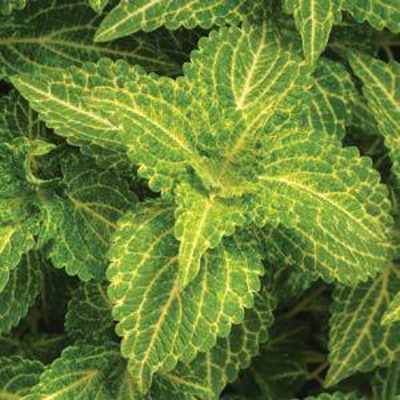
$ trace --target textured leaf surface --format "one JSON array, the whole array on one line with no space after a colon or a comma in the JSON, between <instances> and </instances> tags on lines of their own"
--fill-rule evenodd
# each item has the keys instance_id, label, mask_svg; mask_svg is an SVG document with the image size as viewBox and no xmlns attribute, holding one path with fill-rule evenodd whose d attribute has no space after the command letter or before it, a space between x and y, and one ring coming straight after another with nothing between
<instances>
[{"instance_id":1,"label":"textured leaf surface","mask_svg":"<svg viewBox=\"0 0 400 400\"><path fill-rule=\"evenodd\" d=\"M20 400L26 395L30 393L31 388L39 381L39 377L44 368L40 362L36 361L27 360L18 356L8 357L0 357L0 399L5 400Z\"/></svg>"},{"instance_id":2,"label":"textured leaf surface","mask_svg":"<svg viewBox=\"0 0 400 400\"><path fill-rule=\"evenodd\" d=\"M350 59L351 65L355 73L362 81L364 95L368 102L369 109L371 110L377 122L380 133L384 136L386 144L390 151L393 164L393 171L397 177L400 177L400 131L399 127L400 113L400 64L394 61L389 64L360 53L354 53Z\"/></svg>"},{"instance_id":3,"label":"textured leaf surface","mask_svg":"<svg viewBox=\"0 0 400 400\"><path fill-rule=\"evenodd\" d=\"M400 289L399 269L395 266L388 266L383 274L373 280L351 288L339 287L334 291L332 315L330 322L329 354L330 366L326 380L326 384L331 386L356 372L367 372L379 366L388 365L399 356L400 347L398 339L400 324L396 322L386 327L381 324L382 317L394 296Z\"/></svg>"},{"instance_id":4,"label":"textured leaf surface","mask_svg":"<svg viewBox=\"0 0 400 400\"><path fill-rule=\"evenodd\" d=\"M274 221L269 240L274 243L274 247L287 255L287 263L296 265L306 271L317 274L328 281L334 280L351 285L358 281L363 281L383 270L390 259L386 245L391 221L389 214L390 206L387 199L387 191L379 182L379 176L372 168L370 159L360 157L357 150L353 148L343 149L336 140L318 134L289 131L269 136L265 144L267 150L264 162L265 173L260 177L259 198L255 207L255 219L259 223Z\"/></svg>"},{"instance_id":5,"label":"textured leaf surface","mask_svg":"<svg viewBox=\"0 0 400 400\"><path fill-rule=\"evenodd\" d=\"M39 255L33 251L23 256L20 263L10 275L9 281L2 292L0 292L0 334L8 333L13 327L17 325L22 318L25 317L29 309L35 301L39 293L41 277L41 261Z\"/></svg>"},{"instance_id":6,"label":"textured leaf surface","mask_svg":"<svg viewBox=\"0 0 400 400\"><path fill-rule=\"evenodd\" d=\"M67 347L59 358L46 368L40 379L39 383L33 388L26 400L65 400L69 399L84 400L91 400L95 399L104 400L110 399L123 400L134 400L133 394L130 390L129 385L130 376L126 373L126 364L121 357L117 346L113 344L106 344L98 347L80 344L72 347Z\"/></svg>"},{"instance_id":7,"label":"textured leaf surface","mask_svg":"<svg viewBox=\"0 0 400 400\"><path fill-rule=\"evenodd\" d=\"M174 368L178 360L190 361L198 351L207 351L214 345L217 336L228 336L232 323L240 323L244 316L244 307L251 307L253 303L253 293L259 289L259 276L262 272L262 266L258 255L248 243L234 240L226 241L213 251L204 256L200 272L194 281L183 290L179 289L178 244L173 233L173 211L162 203L156 203L138 208L134 214L129 213L120 220L118 229L115 234L110 256L111 262L107 275L111 283L109 295L114 305L113 316L118 322L116 333L123 337L121 350L124 357L129 358L129 369L140 392L148 390L153 373L157 371L166 372Z\"/></svg>"},{"instance_id":8,"label":"textured leaf surface","mask_svg":"<svg viewBox=\"0 0 400 400\"><path fill-rule=\"evenodd\" d=\"M271 294L264 290L256 296L254 308L246 310L244 321L239 325L234 325L228 338L219 338L215 346L206 353L200 353L189 365L179 364L176 370L164 376L184 391L203 398L219 398L222 391L227 384L236 380L241 369L249 367L253 357L258 354L261 344L267 341L269 337L269 329L273 321L273 316L272 312L275 306L275 300Z\"/></svg>"},{"instance_id":9,"label":"textured leaf surface","mask_svg":"<svg viewBox=\"0 0 400 400\"><path fill-rule=\"evenodd\" d=\"M0 70L4 69L7 74L26 73L41 70L45 73L52 70L64 68L71 65L80 65L89 61L96 61L103 57L108 57L114 59L124 59L130 63L142 65L150 71L169 73L176 71L179 67L172 60L157 49L148 38L142 35L128 40L117 41L110 44L99 44L93 43L93 36L101 17L97 16L86 1L52 0L29 1L27 8L22 11L16 12L13 20L9 23L0 22Z\"/></svg>"},{"instance_id":10,"label":"textured leaf surface","mask_svg":"<svg viewBox=\"0 0 400 400\"><path fill-rule=\"evenodd\" d=\"M112 234L116 227L116 223L126 210L136 202L136 196L129 192L128 184L113 173L107 170L99 170L91 161L84 158L70 157L63 164L65 190L64 191L65 201L61 199L56 200L56 204L50 211L56 228L57 234L50 252L50 257L56 268L65 268L67 273L71 275L77 275L84 281L94 278L101 280L104 276L106 265L105 255L108 250Z\"/></svg>"},{"instance_id":11,"label":"textured leaf surface","mask_svg":"<svg viewBox=\"0 0 400 400\"><path fill-rule=\"evenodd\" d=\"M381 30L386 27L396 33L400 32L400 3L396 0L343 0L343 9L347 11L359 22L367 21L376 29Z\"/></svg>"},{"instance_id":12,"label":"textured leaf surface","mask_svg":"<svg viewBox=\"0 0 400 400\"><path fill-rule=\"evenodd\" d=\"M181 26L188 28L193 28L197 26L208 28L216 24L225 24L229 22L238 22L247 15L255 12L263 5L261 1L255 0L250 3L243 0L216 0L211 3L207 0L184 0L177 2L169 0L140 0L136 1L122 0L119 5L110 12L102 23L96 34L95 40L103 42L111 40L134 33L140 30L150 31L164 25L169 29L176 29Z\"/></svg>"},{"instance_id":13,"label":"textured leaf surface","mask_svg":"<svg viewBox=\"0 0 400 400\"><path fill-rule=\"evenodd\" d=\"M305 57L310 64L314 65L318 59L321 53L325 50L334 22L340 19L340 11L342 0L285 0L285 6L287 11L294 14L295 21L302 38Z\"/></svg>"},{"instance_id":14,"label":"textured leaf surface","mask_svg":"<svg viewBox=\"0 0 400 400\"><path fill-rule=\"evenodd\" d=\"M111 303L107 295L107 286L103 283L90 283L81 284L74 292L71 300L68 305L68 311L65 320L65 329L70 336L77 339L84 339L90 337L92 341L97 339L106 337L111 338L114 330L114 326L111 313L112 307Z\"/></svg>"},{"instance_id":15,"label":"textured leaf surface","mask_svg":"<svg viewBox=\"0 0 400 400\"><path fill-rule=\"evenodd\" d=\"M400 392L400 362L393 362L390 366L386 368L378 369L375 374L371 385L372 387L373 395L372 400L395 400L399 398Z\"/></svg>"},{"instance_id":16,"label":"textured leaf surface","mask_svg":"<svg viewBox=\"0 0 400 400\"><path fill-rule=\"evenodd\" d=\"M181 285L184 287L196 277L200 269L201 259L208 249L217 247L224 236L233 234L236 227L245 224L244 207L243 202L239 200L231 200L227 201L219 198L214 195L210 195L198 188L189 184L183 183L178 186L177 191L176 200L178 206L175 215L176 220L175 231L175 235L180 242L179 253L180 279Z\"/></svg>"},{"instance_id":17,"label":"textured leaf surface","mask_svg":"<svg viewBox=\"0 0 400 400\"><path fill-rule=\"evenodd\" d=\"M319 61L314 74L314 82L310 92L309 102L307 111L305 115L305 122L306 126L318 132L336 136L341 140L346 132L346 126L349 125L352 111L351 105L355 94L355 90L351 76L341 64L324 58Z\"/></svg>"}]
</instances>

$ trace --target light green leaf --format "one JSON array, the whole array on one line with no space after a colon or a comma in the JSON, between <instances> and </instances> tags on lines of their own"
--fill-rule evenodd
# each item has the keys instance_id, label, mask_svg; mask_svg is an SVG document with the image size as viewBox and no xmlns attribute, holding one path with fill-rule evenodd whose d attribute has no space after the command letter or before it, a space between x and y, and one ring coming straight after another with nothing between
<instances>
[{"instance_id":1,"label":"light green leaf","mask_svg":"<svg viewBox=\"0 0 400 400\"><path fill-rule=\"evenodd\" d=\"M393 32L398 33L400 32L400 3L396 0L343 0L343 9L351 14L356 20L358 22L368 21L375 29L381 30L386 27Z\"/></svg>"},{"instance_id":2,"label":"light green leaf","mask_svg":"<svg viewBox=\"0 0 400 400\"><path fill-rule=\"evenodd\" d=\"M270 241L275 242L274 246L287 255L286 264L295 265L303 270L321 277L329 282L334 280L350 285L363 281L383 270L390 259L387 243L392 223L387 189L380 183L379 174L374 170L370 159L360 157L356 148L344 148L333 138L316 133L308 133L289 131L271 135L265 142L264 174L260 177L259 191L255 195L254 213L256 222L261 225L265 223L270 224Z\"/></svg>"},{"instance_id":3,"label":"light green leaf","mask_svg":"<svg viewBox=\"0 0 400 400\"><path fill-rule=\"evenodd\" d=\"M393 299L389 305L388 309L385 313L382 320L382 323L386 325L396 322L400 321L400 292L396 294L396 295Z\"/></svg>"},{"instance_id":4,"label":"light green leaf","mask_svg":"<svg viewBox=\"0 0 400 400\"><path fill-rule=\"evenodd\" d=\"M187 183L182 183L177 187L176 196L177 208L175 214L176 221L175 228L175 236L180 241L179 252L179 279L182 287L187 286L197 275L200 269L201 257L210 249L216 248L220 243L224 236L228 236L233 234L237 226L245 224L246 220L244 214L244 203L239 199L228 200L219 198L212 194L210 195L200 188Z\"/></svg>"},{"instance_id":5,"label":"light green leaf","mask_svg":"<svg viewBox=\"0 0 400 400\"><path fill-rule=\"evenodd\" d=\"M304 54L307 61L310 65L315 65L319 57L326 47L334 23L341 19L341 10L342 0L285 0L284 5L288 13L294 14L296 25L302 37Z\"/></svg>"},{"instance_id":6,"label":"light green leaf","mask_svg":"<svg viewBox=\"0 0 400 400\"><path fill-rule=\"evenodd\" d=\"M11 357L0 357L0 399L5 400L21 400L28 394L29 394L32 387L38 383L40 374L43 372L44 367L40 362L24 359L18 356Z\"/></svg>"},{"instance_id":7,"label":"light green leaf","mask_svg":"<svg viewBox=\"0 0 400 400\"><path fill-rule=\"evenodd\" d=\"M105 283L90 282L82 284L73 292L72 297L68 305L68 311L65 318L65 330L70 336L76 339L84 339L90 338L91 341L99 339L104 340L104 338L113 338L114 326L111 313L112 309L112 305L107 295Z\"/></svg>"},{"instance_id":8,"label":"light green leaf","mask_svg":"<svg viewBox=\"0 0 400 400\"><path fill-rule=\"evenodd\" d=\"M8 333L13 327L17 325L22 318L26 316L30 308L35 302L40 290L41 275L41 262L39 254L31 252L23 256L18 266L13 270L5 287L0 293L0 334Z\"/></svg>"},{"instance_id":9,"label":"light green leaf","mask_svg":"<svg viewBox=\"0 0 400 400\"><path fill-rule=\"evenodd\" d=\"M372 400L398 400L400 397L400 362L393 362L390 366L386 368L378 369L375 374L371 385L373 394Z\"/></svg>"},{"instance_id":10,"label":"light green leaf","mask_svg":"<svg viewBox=\"0 0 400 400\"><path fill-rule=\"evenodd\" d=\"M214 399L219 399L222 391L227 384L236 380L241 369L249 367L253 357L258 354L261 344L267 341L269 337L269 329L273 321L273 310L275 306L275 298L264 289L260 294L256 295L254 308L246 310L244 321L239 325L234 325L228 338L219 338L216 345L206 353L200 353L189 365L179 364L176 370L161 376L165 379L168 379L184 392L190 393L194 396L197 395L201 398Z\"/></svg>"},{"instance_id":11,"label":"light green leaf","mask_svg":"<svg viewBox=\"0 0 400 400\"><path fill-rule=\"evenodd\" d=\"M400 131L399 127L400 113L400 63L393 61L388 64L382 61L360 53L353 53L350 59L350 63L354 72L361 80L363 84L363 91L365 99L367 99L369 108L373 114L377 123L380 133L384 136L386 145L389 149L393 165L392 169L397 178L400 178Z\"/></svg>"},{"instance_id":12,"label":"light green leaf","mask_svg":"<svg viewBox=\"0 0 400 400\"><path fill-rule=\"evenodd\" d=\"M113 40L117 38L129 35L140 30L151 31L156 29L164 25L169 29L173 30L183 26L187 28L193 28L197 26L205 28L209 28L213 25L239 22L248 15L260 13L264 5L262 1L255 0L250 3L243 0L215 0L211 3L207 0L182 0L178 2L172 2L168 0L137 0L133 1L129 0L122 0L120 4L109 13L102 23L95 36L95 41L102 42Z\"/></svg>"},{"instance_id":13,"label":"light green leaf","mask_svg":"<svg viewBox=\"0 0 400 400\"><path fill-rule=\"evenodd\" d=\"M40 381L26 398L26 400L66 400L70 399L83 400L115 400L131 400L136 399L133 394L129 386L130 382L130 377L126 370L126 364L120 355L117 345L106 342L103 346L96 346L80 344L72 347L67 347L63 352L60 358L56 359L51 365L46 368L44 372L40 377Z\"/></svg>"},{"instance_id":14,"label":"light green leaf","mask_svg":"<svg viewBox=\"0 0 400 400\"><path fill-rule=\"evenodd\" d=\"M177 64L152 44L150 38L143 35L139 35L129 39L117 41L110 44L103 44L93 43L93 36L98 25L101 17L97 16L86 1L54 0L42 0L38 1L30 1L24 10L16 13L11 22L5 23L0 19L0 70L4 69L9 76L14 74L38 72L46 73L50 71L57 70L73 65L80 66L89 61L97 61L103 57L108 57L116 60L123 59L132 64L143 65L148 71L156 71L168 74L177 72L180 68Z\"/></svg>"},{"instance_id":15,"label":"light green leaf","mask_svg":"<svg viewBox=\"0 0 400 400\"><path fill-rule=\"evenodd\" d=\"M324 393L317 396L308 397L304 400L365 400L367 399L363 396L359 395L355 393L347 393L335 392L331 394L325 393Z\"/></svg>"},{"instance_id":16,"label":"light green leaf","mask_svg":"<svg viewBox=\"0 0 400 400\"><path fill-rule=\"evenodd\" d=\"M24 8L25 7L28 0L2 0L0 4L0 13L5 15L9 15L10 14L15 10L20 10Z\"/></svg>"},{"instance_id":17,"label":"light green leaf","mask_svg":"<svg viewBox=\"0 0 400 400\"><path fill-rule=\"evenodd\" d=\"M101 13L107 4L108 4L109 0L89 0L89 3L90 5L96 12Z\"/></svg>"},{"instance_id":18,"label":"light green leaf","mask_svg":"<svg viewBox=\"0 0 400 400\"><path fill-rule=\"evenodd\" d=\"M105 255L108 250L112 234L117 227L116 222L124 213L127 209L135 204L137 200L136 196L129 190L127 182L111 171L107 170L99 170L93 162L83 157L72 156L64 160L63 166L64 182L65 188L63 197L49 199L49 205L44 204L43 207L49 207L50 218L55 227L56 234L49 255L56 268L65 268L68 275L77 275L84 281L95 278L100 281L104 276L107 264Z\"/></svg>"},{"instance_id":19,"label":"light green leaf","mask_svg":"<svg viewBox=\"0 0 400 400\"><path fill-rule=\"evenodd\" d=\"M349 376L357 372L368 372L379 366L388 365L400 355L400 345L398 339L400 324L396 322L386 327L381 324L382 316L386 311L391 300L400 289L400 274L396 265L389 265L383 273L372 281L360 284L354 288L340 287L336 288L334 293L332 314L330 322L329 355L330 367L325 382L326 386L332 386Z\"/></svg>"},{"instance_id":20,"label":"light green leaf","mask_svg":"<svg viewBox=\"0 0 400 400\"><path fill-rule=\"evenodd\" d=\"M305 125L309 128L317 132L333 135L341 139L346 135L346 127L350 122L352 109L351 105L355 94L355 88L351 76L342 65L325 58L322 58L316 67L314 75L314 82L310 92L309 102L305 116Z\"/></svg>"},{"instance_id":21,"label":"light green leaf","mask_svg":"<svg viewBox=\"0 0 400 400\"><path fill-rule=\"evenodd\" d=\"M185 362L191 361L198 351L207 351L215 344L217 336L225 337L229 334L232 323L240 323L244 316L244 308L253 306L253 295L260 287L259 276L264 271L259 256L247 238L226 240L216 249L203 257L200 271L195 280L183 290L180 287L178 261L178 244L173 233L173 210L162 203L157 202L138 207L135 213L129 213L119 221L119 227L115 233L110 255L111 263L107 275L111 283L108 293L114 306L113 313L114 319L118 321L117 334L123 338L121 349L123 356L129 359L129 369L139 391L146 392L150 386L152 375L159 370L162 374L173 369L179 359Z\"/></svg>"}]
</instances>

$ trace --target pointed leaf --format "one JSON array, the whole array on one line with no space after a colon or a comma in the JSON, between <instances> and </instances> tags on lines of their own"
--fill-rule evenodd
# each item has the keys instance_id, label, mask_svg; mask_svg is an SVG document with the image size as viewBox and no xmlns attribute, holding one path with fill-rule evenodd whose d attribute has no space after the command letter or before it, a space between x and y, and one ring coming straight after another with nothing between
<instances>
[{"instance_id":1,"label":"pointed leaf","mask_svg":"<svg viewBox=\"0 0 400 400\"><path fill-rule=\"evenodd\" d=\"M171 2L167 0L138 0L134 1L126 0L122 0L119 5L110 12L102 23L95 36L95 41L102 42L113 40L117 38L129 35L140 30L149 31L154 30L164 25L169 29L176 29L181 26L188 28L193 28L197 26L208 28L216 24L225 24L231 22L238 22L245 17L252 13L256 14L263 5L262 1L256 0L249 3L244 0L215 0L211 3L207 0L182 0L179 2Z\"/></svg>"},{"instance_id":2,"label":"pointed leaf","mask_svg":"<svg viewBox=\"0 0 400 400\"><path fill-rule=\"evenodd\" d=\"M201 189L187 183L183 183L178 186L176 194L177 209L175 215L176 220L175 231L176 238L180 241L179 254L179 277L182 287L187 286L197 275L200 269L201 257L205 254L208 249L216 248L219 244L224 236L232 235L237 227L245 224L244 207L243 203L240 199L227 200L219 198L214 195L209 195Z\"/></svg>"},{"instance_id":3,"label":"pointed leaf","mask_svg":"<svg viewBox=\"0 0 400 400\"><path fill-rule=\"evenodd\" d=\"M329 39L330 33L334 23L341 18L340 11L342 0L285 0L285 7L287 12L294 14L297 28L300 32L302 38L305 57L308 63L315 65L320 55L325 49Z\"/></svg>"},{"instance_id":4,"label":"pointed leaf","mask_svg":"<svg viewBox=\"0 0 400 400\"><path fill-rule=\"evenodd\" d=\"M109 0L89 0L89 3L90 5L96 12L101 13L107 4L108 4Z\"/></svg>"},{"instance_id":5,"label":"pointed leaf","mask_svg":"<svg viewBox=\"0 0 400 400\"><path fill-rule=\"evenodd\" d=\"M217 336L228 336L232 323L242 322L245 307L251 307L253 303L253 293L259 289L259 276L262 272L262 266L258 255L247 239L224 241L218 248L204 256L200 272L194 281L183 290L179 287L178 244L173 234L173 211L160 202L139 207L134 214L129 213L119 221L119 228L115 234L110 256L111 262L107 275L111 283L109 295L114 305L113 316L118 321L117 334L123 337L121 350L124 357L129 358L129 369L139 391L145 392L149 389L152 375L156 371L167 372L175 367L178 360L189 361L200 351L208 351L215 343Z\"/></svg>"},{"instance_id":6,"label":"pointed leaf","mask_svg":"<svg viewBox=\"0 0 400 400\"><path fill-rule=\"evenodd\" d=\"M68 0L42 0L38 1L30 1L25 9L15 13L12 23L6 24L0 21L0 70L3 69L9 75L39 71L46 73L53 70L59 70L68 66L75 65L79 66L86 62L97 61L104 56L114 59L123 59L130 63L142 65L150 71L158 71L164 73L174 73L180 68L177 64L153 45L148 37L141 35L107 44L93 43L93 36L101 17L96 15L89 5L86 0L72 3Z\"/></svg>"},{"instance_id":7,"label":"pointed leaf","mask_svg":"<svg viewBox=\"0 0 400 400\"><path fill-rule=\"evenodd\" d=\"M380 177L372 167L370 159L360 157L356 148L344 148L333 138L314 133L290 131L269 136L265 143L266 155L263 164L266 172L260 177L259 192L255 194L255 217L258 224L268 222L273 226L271 240L275 242L275 246L288 256L286 262L318 275L329 282L334 280L351 285L359 281L363 281L383 270L390 259L388 242L389 232L392 220L389 214L390 208L387 190L380 182Z\"/></svg>"},{"instance_id":8,"label":"pointed leaf","mask_svg":"<svg viewBox=\"0 0 400 400\"><path fill-rule=\"evenodd\" d=\"M397 266L389 265L381 275L373 280L351 288L339 287L335 290L333 300L333 309L330 322L329 355L330 367L325 382L327 386L332 386L349 376L357 372L368 372L379 366L388 365L400 355L400 345L398 339L400 323L396 322L386 327L381 324L382 317L394 296L400 289L400 276Z\"/></svg>"}]
</instances>

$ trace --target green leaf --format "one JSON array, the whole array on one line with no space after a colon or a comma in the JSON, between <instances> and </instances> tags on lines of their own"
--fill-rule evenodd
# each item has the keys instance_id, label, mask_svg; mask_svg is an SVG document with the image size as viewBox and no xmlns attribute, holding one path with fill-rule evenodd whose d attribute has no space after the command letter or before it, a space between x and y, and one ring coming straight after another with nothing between
<instances>
[{"instance_id":1,"label":"green leaf","mask_svg":"<svg viewBox=\"0 0 400 400\"><path fill-rule=\"evenodd\" d=\"M219 398L222 391L227 384L236 380L241 369L249 367L253 357L258 354L261 344L267 341L269 337L269 329L273 321L273 310L275 306L275 299L266 289L256 295L254 308L246 310L244 321L239 325L234 325L228 338L219 338L215 346L206 353L200 353L189 365L179 364L176 370L161 376L177 386L182 392L191 393L193 396L197 395L201 398Z\"/></svg>"},{"instance_id":2,"label":"green leaf","mask_svg":"<svg viewBox=\"0 0 400 400\"><path fill-rule=\"evenodd\" d=\"M0 357L0 399L5 400L20 400L30 393L31 388L39 382L39 375L43 372L44 366L40 362L24 359L18 356L8 357Z\"/></svg>"},{"instance_id":3,"label":"green leaf","mask_svg":"<svg viewBox=\"0 0 400 400\"><path fill-rule=\"evenodd\" d=\"M5 287L0 293L0 334L8 333L13 327L17 325L22 318L26 316L30 308L34 303L40 291L40 282L42 277L41 270L41 263L40 256L34 252L30 252L23 256L18 266L13 270Z\"/></svg>"},{"instance_id":4,"label":"green leaf","mask_svg":"<svg viewBox=\"0 0 400 400\"><path fill-rule=\"evenodd\" d=\"M355 94L355 90L351 76L343 66L326 58L322 58L316 67L314 75L314 82L310 92L309 104L305 116L305 126L317 132L333 135L342 140L346 133L346 126L349 125L352 114L352 102Z\"/></svg>"},{"instance_id":5,"label":"green leaf","mask_svg":"<svg viewBox=\"0 0 400 400\"><path fill-rule=\"evenodd\" d=\"M94 283L91 282L82 284L73 292L72 297L68 305L68 311L65 318L65 330L72 338L86 340L90 338L91 342L98 339L104 340L104 338L113 338L114 326L111 313L112 309L112 305L107 295L105 283Z\"/></svg>"},{"instance_id":6,"label":"green leaf","mask_svg":"<svg viewBox=\"0 0 400 400\"><path fill-rule=\"evenodd\" d=\"M382 317L386 311L391 300L400 289L400 276L397 266L389 265L383 273L372 281L360 284L352 288L344 287L337 287L334 292L332 314L330 322L329 355L330 367L325 382L326 386L332 386L349 376L357 372L368 372L379 366L388 365L399 356L400 346L398 341L399 323L394 323L388 326L381 325Z\"/></svg>"},{"instance_id":7,"label":"green leaf","mask_svg":"<svg viewBox=\"0 0 400 400\"><path fill-rule=\"evenodd\" d=\"M294 14L295 21L302 38L304 54L307 61L310 65L315 65L320 55L326 48L333 25L336 22L342 17L340 11L343 0L285 0L286 12Z\"/></svg>"},{"instance_id":8,"label":"green leaf","mask_svg":"<svg viewBox=\"0 0 400 400\"><path fill-rule=\"evenodd\" d=\"M114 306L112 315L118 322L116 333L123 338L121 350L124 357L129 358L129 369L139 391L145 392L149 389L153 373L159 371L165 373L174 368L178 360L188 362L200 351L208 351L215 343L217 336L225 337L229 334L232 323L240 323L244 316L244 308L253 306L253 295L260 287L259 276L263 271L259 256L246 238L226 240L216 249L203 256L200 272L195 279L183 291L180 287L178 261L178 244L173 233L173 211L163 203L157 202L138 207L134 214L129 213L119 221L119 228L115 233L110 255L111 263L107 275L110 281L109 296Z\"/></svg>"},{"instance_id":9,"label":"green leaf","mask_svg":"<svg viewBox=\"0 0 400 400\"><path fill-rule=\"evenodd\" d=\"M130 377L126 370L126 364L120 355L117 345L109 343L97 347L90 345L79 344L75 346L66 348L63 352L60 358L56 359L51 365L46 368L44 372L40 377L40 381L26 398L26 400L34 400L53 399L62 400L73 399L90 400L94 399L105 400L111 399L120 400L132 400L137 398L133 396L130 386Z\"/></svg>"},{"instance_id":10,"label":"green leaf","mask_svg":"<svg viewBox=\"0 0 400 400\"><path fill-rule=\"evenodd\" d=\"M237 226L243 225L246 221L244 214L244 206L242 201L238 199L229 200L221 199L214 195L210 195L201 189L187 183L181 183L177 188L176 196L177 208L175 214L176 221L175 228L175 236L180 241L179 252L179 257L180 275L179 279L183 288L187 286L197 275L200 269L201 259L208 249L216 248L220 243L224 236L228 236L233 234Z\"/></svg>"},{"instance_id":11,"label":"green leaf","mask_svg":"<svg viewBox=\"0 0 400 400\"><path fill-rule=\"evenodd\" d=\"M356 128L366 135L376 136L380 136L380 132L377 121L373 113L369 107L367 99L361 94L355 93L352 102L352 108L351 106L352 113L351 122L351 126Z\"/></svg>"},{"instance_id":12,"label":"green leaf","mask_svg":"<svg viewBox=\"0 0 400 400\"><path fill-rule=\"evenodd\" d=\"M108 57L116 60L123 59L132 64L143 65L148 71L156 71L168 74L177 72L180 68L176 63L153 45L149 37L141 35L107 44L93 43L93 37L101 17L96 15L86 1L52 0L43 0L39 1L30 1L25 9L15 14L11 22L0 21L0 70L4 69L9 76L14 74L38 72L46 73L50 71L57 70L73 65L80 66L89 61L97 61L103 57Z\"/></svg>"},{"instance_id":13,"label":"green leaf","mask_svg":"<svg viewBox=\"0 0 400 400\"><path fill-rule=\"evenodd\" d=\"M70 156L63 162L64 186L64 198L49 199L49 211L50 217L55 227L56 234L49 254L52 261L57 268L65 268L68 275L78 275L81 280L86 281L93 278L100 280L104 278L105 270L107 263L105 257L108 250L112 234L117 227L116 222L124 213L128 209L136 203L137 199L135 195L129 191L128 183L109 170L99 170L93 162L83 157Z\"/></svg>"},{"instance_id":14,"label":"green leaf","mask_svg":"<svg viewBox=\"0 0 400 400\"><path fill-rule=\"evenodd\" d=\"M90 5L96 12L101 13L107 4L108 4L109 0L89 0L89 3Z\"/></svg>"},{"instance_id":15,"label":"green leaf","mask_svg":"<svg viewBox=\"0 0 400 400\"><path fill-rule=\"evenodd\" d=\"M264 173L259 178L259 191L255 194L254 217L258 224L270 223L270 241L282 252L287 255L286 264L296 265L303 270L319 276L329 282L334 280L350 285L363 281L383 270L390 259L388 241L392 219L389 213L390 205L386 188L380 184L380 177L372 167L370 158L361 158L356 148L344 148L333 138L315 133L289 131L269 136L265 143L266 153L263 161Z\"/></svg>"},{"instance_id":16,"label":"green leaf","mask_svg":"<svg viewBox=\"0 0 400 400\"><path fill-rule=\"evenodd\" d=\"M371 385L373 394L372 400L396 400L400 394L400 362L393 362L390 366L386 368L378 369L375 374Z\"/></svg>"},{"instance_id":17,"label":"green leaf","mask_svg":"<svg viewBox=\"0 0 400 400\"><path fill-rule=\"evenodd\" d=\"M304 400L366 400L366 398L355 393L347 393L335 392L331 394L324 393L317 396L308 397Z\"/></svg>"},{"instance_id":18,"label":"green leaf","mask_svg":"<svg viewBox=\"0 0 400 400\"><path fill-rule=\"evenodd\" d=\"M95 41L102 42L113 40L117 38L129 35L140 30L151 31L156 29L164 25L169 29L173 30L183 26L186 28L193 28L197 26L205 28L209 28L213 25L222 25L227 23L238 22L245 17L252 14L255 14L263 8L263 1L255 0L250 4L243 0L215 0L211 3L207 0L182 0L177 3L166 0L138 0L136 1L124 0L106 16L96 34Z\"/></svg>"},{"instance_id":19,"label":"green leaf","mask_svg":"<svg viewBox=\"0 0 400 400\"><path fill-rule=\"evenodd\" d=\"M19 10L24 8L25 7L28 0L2 0L1 4L0 5L0 13L5 15L9 15L10 14L15 10Z\"/></svg>"},{"instance_id":20,"label":"green leaf","mask_svg":"<svg viewBox=\"0 0 400 400\"><path fill-rule=\"evenodd\" d=\"M361 53L353 53L350 59L350 63L355 73L362 81L364 97L367 99L369 108L374 116L380 132L384 136L386 145L389 149L393 165L392 169L398 179L400 176L400 132L398 124L400 117L400 63L393 61L388 64L382 61Z\"/></svg>"},{"instance_id":21,"label":"green leaf","mask_svg":"<svg viewBox=\"0 0 400 400\"><path fill-rule=\"evenodd\" d=\"M381 322L385 325L400 321L400 292L396 294L396 295L390 303L388 309L385 313Z\"/></svg>"},{"instance_id":22,"label":"green leaf","mask_svg":"<svg viewBox=\"0 0 400 400\"><path fill-rule=\"evenodd\" d=\"M368 21L375 29L381 30L386 27L393 32L398 33L400 32L400 3L395 0L343 0L343 9L351 14L356 20L358 22Z\"/></svg>"}]
</instances>

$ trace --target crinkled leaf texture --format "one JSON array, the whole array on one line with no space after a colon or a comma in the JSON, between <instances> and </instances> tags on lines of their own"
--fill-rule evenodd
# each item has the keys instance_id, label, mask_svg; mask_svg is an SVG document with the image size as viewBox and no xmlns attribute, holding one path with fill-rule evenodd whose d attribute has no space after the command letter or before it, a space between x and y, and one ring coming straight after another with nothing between
<instances>
[{"instance_id":1,"label":"crinkled leaf texture","mask_svg":"<svg viewBox=\"0 0 400 400\"><path fill-rule=\"evenodd\" d=\"M133 38L120 40L107 44L93 43L93 36L99 24L101 17L95 14L86 0L81 1L59 0L34 0L29 2L25 9L14 14L12 19L8 24L0 19L0 72L3 68L7 75L12 75L18 73L30 73L41 71L45 73L55 70L61 70L68 66L75 65L81 65L89 61L96 61L103 57L108 57L116 60L123 59L133 64L142 65L150 71L156 71L168 74L176 74L180 66L152 42L150 36L138 35Z\"/></svg>"},{"instance_id":2,"label":"crinkled leaf texture","mask_svg":"<svg viewBox=\"0 0 400 400\"><path fill-rule=\"evenodd\" d=\"M108 41L134 33L140 30L149 31L153 30L163 25L170 29L176 29L181 26L188 28L199 26L204 28L208 28L216 24L225 24L228 22L238 22L245 17L257 12L263 5L263 1L257 0L248 3L244 0L215 0L211 4L209 0L182 0L178 2L167 0L140 0L136 1L124 0L114 9L110 12L102 23L96 34L95 40L100 41Z\"/></svg>"},{"instance_id":3,"label":"crinkled leaf texture","mask_svg":"<svg viewBox=\"0 0 400 400\"><path fill-rule=\"evenodd\" d=\"M331 321L330 319L329 355L330 367L325 381L326 385L332 386L342 380L356 372L368 372L379 366L388 365L399 357L400 345L398 338L400 326L398 322L385 326L381 322L390 302L400 289L400 278L398 265L388 265L381 275L373 280L353 287L337 287L334 292Z\"/></svg>"},{"instance_id":4,"label":"crinkled leaf texture","mask_svg":"<svg viewBox=\"0 0 400 400\"><path fill-rule=\"evenodd\" d=\"M240 323L244 316L244 308L253 306L253 295L260 287L259 277L263 269L258 253L245 238L227 239L214 250L204 255L200 271L196 278L183 290L180 285L178 262L178 243L173 234L174 221L173 210L160 201L139 206L134 213L128 213L119 222L110 253L111 264L106 275L110 281L109 295L113 305L113 318L118 321L116 333L122 337L121 351L124 357L129 358L129 370L139 391L144 392L149 389L152 377L155 372L168 372L174 368L178 360L189 362L200 351L208 351L216 342L218 336L225 337L230 333L232 323Z\"/></svg>"},{"instance_id":5,"label":"crinkled leaf texture","mask_svg":"<svg viewBox=\"0 0 400 400\"><path fill-rule=\"evenodd\" d=\"M380 368L375 372L372 384L373 400L389 400L396 399L400 393L400 362L393 362L391 365L385 368Z\"/></svg>"}]
</instances>

